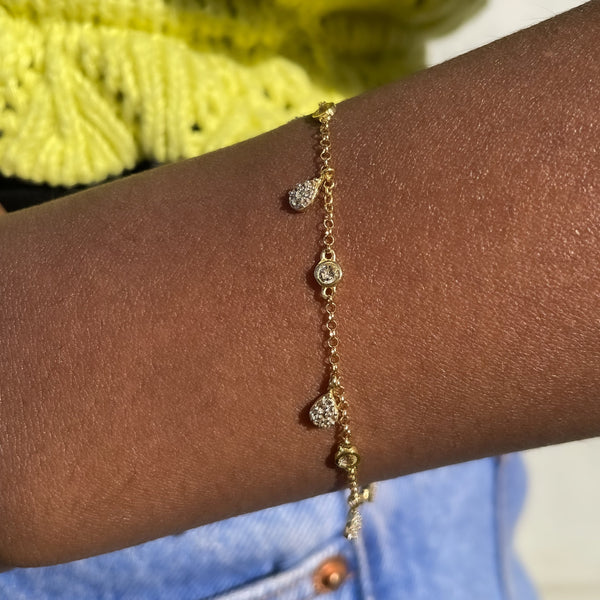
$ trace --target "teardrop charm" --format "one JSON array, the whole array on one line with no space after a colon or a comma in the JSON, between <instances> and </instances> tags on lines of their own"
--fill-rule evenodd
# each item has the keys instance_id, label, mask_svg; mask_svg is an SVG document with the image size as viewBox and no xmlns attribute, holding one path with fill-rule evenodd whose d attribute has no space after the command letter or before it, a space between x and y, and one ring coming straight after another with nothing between
<instances>
[{"instance_id":1,"label":"teardrop charm","mask_svg":"<svg viewBox=\"0 0 600 600\"><path fill-rule=\"evenodd\" d=\"M332 390L329 390L327 393L319 397L314 403L309 412L309 418L314 425L321 428L327 428L332 426L337 422L339 414L339 410Z\"/></svg>"},{"instance_id":2,"label":"teardrop charm","mask_svg":"<svg viewBox=\"0 0 600 600\"><path fill-rule=\"evenodd\" d=\"M288 197L290 206L297 211L303 211L311 204L312 204L317 196L322 181L321 176L298 184L290 191Z\"/></svg>"},{"instance_id":3,"label":"teardrop charm","mask_svg":"<svg viewBox=\"0 0 600 600\"><path fill-rule=\"evenodd\" d=\"M357 508L352 508L349 512L344 532L344 536L349 540L356 539L362 526L362 519L360 514Z\"/></svg>"}]
</instances>

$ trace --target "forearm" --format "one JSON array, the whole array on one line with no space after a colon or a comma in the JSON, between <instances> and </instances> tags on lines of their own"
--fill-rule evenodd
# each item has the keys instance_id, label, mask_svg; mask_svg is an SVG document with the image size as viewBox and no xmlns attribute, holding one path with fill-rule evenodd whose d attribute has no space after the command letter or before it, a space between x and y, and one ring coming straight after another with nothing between
<instances>
[{"instance_id":1,"label":"forearm","mask_svg":"<svg viewBox=\"0 0 600 600\"><path fill-rule=\"evenodd\" d=\"M0 415L0 550L8 564L40 564L67 560L115 549L244 512L329 491L338 485L335 472L325 464L332 446L332 434L306 426L306 407L325 389L321 302L309 276L318 256L319 218L313 210L299 216L284 209L285 194L294 184L315 175L315 124L297 119L278 130L218 152L128 178L0 219L1 348ZM600 434L600 277L597 147L600 98L600 3L595 3L418 75L340 104L332 125L336 178L336 251L345 273L338 292L341 364L365 482L506 451Z\"/></svg>"}]
</instances>

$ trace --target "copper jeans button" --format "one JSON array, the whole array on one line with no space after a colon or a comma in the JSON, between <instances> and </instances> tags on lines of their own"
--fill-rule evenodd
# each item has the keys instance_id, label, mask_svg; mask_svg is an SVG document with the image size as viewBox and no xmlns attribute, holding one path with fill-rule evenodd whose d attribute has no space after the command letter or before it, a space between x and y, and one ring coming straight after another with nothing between
<instances>
[{"instance_id":1,"label":"copper jeans button","mask_svg":"<svg viewBox=\"0 0 600 600\"><path fill-rule=\"evenodd\" d=\"M315 589L318 593L325 593L333 591L339 588L345 580L348 574L348 566L346 560L342 555L330 557L321 563L315 570L313 577Z\"/></svg>"}]
</instances>

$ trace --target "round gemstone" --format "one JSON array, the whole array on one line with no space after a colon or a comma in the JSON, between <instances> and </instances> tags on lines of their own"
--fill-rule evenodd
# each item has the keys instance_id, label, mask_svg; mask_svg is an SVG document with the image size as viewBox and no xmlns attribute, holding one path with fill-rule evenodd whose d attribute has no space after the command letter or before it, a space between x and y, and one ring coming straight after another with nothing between
<instances>
[{"instance_id":1,"label":"round gemstone","mask_svg":"<svg viewBox=\"0 0 600 600\"><path fill-rule=\"evenodd\" d=\"M359 456L355 447L351 446L342 446L336 453L335 459L336 463L339 467L347 470L351 469L357 465L359 461Z\"/></svg>"},{"instance_id":2,"label":"round gemstone","mask_svg":"<svg viewBox=\"0 0 600 600\"><path fill-rule=\"evenodd\" d=\"M337 463L340 467L345 468L345 469L355 465L356 463L356 456L352 454L342 454L338 459Z\"/></svg>"},{"instance_id":3,"label":"round gemstone","mask_svg":"<svg viewBox=\"0 0 600 600\"><path fill-rule=\"evenodd\" d=\"M314 271L314 275L318 283L323 286L333 286L341 279L342 273L340 265L336 262L332 260L323 260L317 264Z\"/></svg>"}]
</instances>

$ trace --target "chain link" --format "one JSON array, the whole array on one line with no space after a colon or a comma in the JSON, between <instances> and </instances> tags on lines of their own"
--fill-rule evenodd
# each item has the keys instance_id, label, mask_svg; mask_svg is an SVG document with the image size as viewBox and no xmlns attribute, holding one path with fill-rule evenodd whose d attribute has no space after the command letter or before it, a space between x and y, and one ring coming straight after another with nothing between
<instances>
[{"instance_id":1,"label":"chain link","mask_svg":"<svg viewBox=\"0 0 600 600\"><path fill-rule=\"evenodd\" d=\"M359 458L356 450L352 444L352 433L347 402L344 393L339 366L340 358L339 349L338 323L335 317L337 306L335 300L336 286L322 288L322 296L325 301L324 309L327 316L326 329L327 337L325 342L330 373L330 388L334 395L339 412L338 421L340 436L338 452L347 451L353 453L355 462L343 467L346 472L350 491L348 499L349 509L349 518L345 533L347 537L356 537L361 521L356 511L359 505L372 497L372 488L362 493L358 483L357 466ZM334 241L334 200L333 191L335 187L335 171L331 163L331 140L329 123L334 111L334 106L322 103L319 110L314 116L320 120L320 158L322 163L321 172L321 189L324 210L322 247L321 260L335 260Z\"/></svg>"},{"instance_id":2,"label":"chain link","mask_svg":"<svg viewBox=\"0 0 600 600\"><path fill-rule=\"evenodd\" d=\"M340 338L338 332L337 305L336 301L337 283L342 279L342 269L336 258L334 246L335 240L335 222L334 207L335 171L332 165L330 122L336 108L334 104L323 102L312 116L320 121L319 138L321 167L319 177L297 184L289 196L291 208L301 212L321 194L324 211L320 262L315 266L314 275L320 285L326 319L324 328L325 334L324 344L329 375L329 384L327 393L319 397L312 405L309 416L314 425L321 427L330 427L337 424L335 456L335 464L346 473L349 487L348 504L348 514L344 535L351 540L357 538L361 525L361 516L358 509L362 503L373 499L373 487L361 488L358 482L358 466L360 459L357 449L352 443L352 432L347 401L340 371Z\"/></svg>"}]
</instances>

